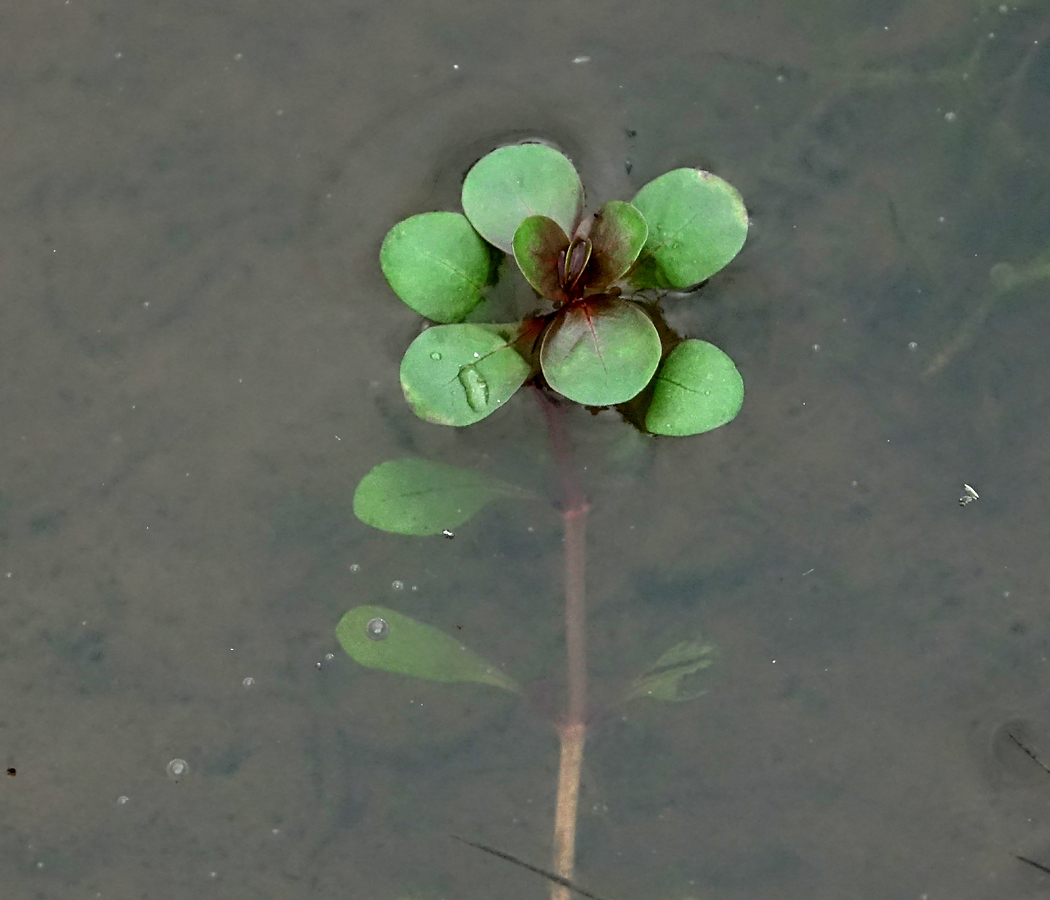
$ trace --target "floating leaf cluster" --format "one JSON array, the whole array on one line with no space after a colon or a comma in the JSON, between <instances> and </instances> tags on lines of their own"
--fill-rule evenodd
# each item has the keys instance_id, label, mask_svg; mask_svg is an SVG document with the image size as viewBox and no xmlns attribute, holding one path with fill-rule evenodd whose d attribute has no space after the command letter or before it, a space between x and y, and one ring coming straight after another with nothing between
<instances>
[{"instance_id":1,"label":"floating leaf cluster","mask_svg":"<svg viewBox=\"0 0 1050 900\"><path fill-rule=\"evenodd\" d=\"M590 407L641 405L633 420L653 434L683 436L711 430L733 419L743 403L743 380L730 358L709 342L675 337L661 322L654 306L636 299L638 290L689 290L712 276L732 260L746 240L748 221L743 201L731 185L711 173L687 168L674 170L646 184L630 203L614 200L585 215L583 185L569 158L546 144L526 143L499 148L476 162L463 181L462 213L429 211L399 222L385 236L380 255L381 267L395 294L414 310L434 323L408 347L400 367L401 386L415 414L428 421L455 426L471 425L496 411L525 383L535 380L574 401ZM492 289L503 254L511 254L542 305L523 321L507 324L465 322Z\"/></svg>"}]
</instances>

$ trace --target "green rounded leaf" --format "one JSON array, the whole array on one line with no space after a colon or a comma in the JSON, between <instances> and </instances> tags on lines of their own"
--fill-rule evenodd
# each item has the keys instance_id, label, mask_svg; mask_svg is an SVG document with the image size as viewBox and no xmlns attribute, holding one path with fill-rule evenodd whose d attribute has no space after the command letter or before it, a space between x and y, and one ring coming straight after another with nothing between
<instances>
[{"instance_id":1,"label":"green rounded leaf","mask_svg":"<svg viewBox=\"0 0 1050 900\"><path fill-rule=\"evenodd\" d=\"M461 321L479 303L492 271L492 251L462 214L448 212L430 212L413 216L396 224L385 236L380 253L380 264L387 281L400 299L416 312L434 321L445 323Z\"/></svg>"},{"instance_id":2,"label":"green rounded leaf","mask_svg":"<svg viewBox=\"0 0 1050 900\"><path fill-rule=\"evenodd\" d=\"M661 366L654 383L654 394L646 415L645 426L650 433L673 436L687 436L712 430L732 420L740 410L744 395L743 379L730 358L713 344L698 340L685 340L674 349Z\"/></svg>"},{"instance_id":3,"label":"green rounded leaf","mask_svg":"<svg viewBox=\"0 0 1050 900\"><path fill-rule=\"evenodd\" d=\"M648 226L641 212L631 204L621 201L610 201L592 215L589 235L592 245L592 256L589 268L585 275L588 289L595 291L603 290L624 276L639 256L648 236Z\"/></svg>"},{"instance_id":4,"label":"green rounded leaf","mask_svg":"<svg viewBox=\"0 0 1050 900\"><path fill-rule=\"evenodd\" d=\"M519 267L532 287L543 296L557 303L565 303L568 298L561 284L561 260L570 243L569 238L555 221L545 216L530 216L521 223L514 234L513 251Z\"/></svg>"},{"instance_id":5,"label":"green rounded leaf","mask_svg":"<svg viewBox=\"0 0 1050 900\"><path fill-rule=\"evenodd\" d=\"M536 143L527 143L499 148L486 155L471 168L464 181L462 192L463 209L474 228L488 241L506 252L512 252L515 233L522 222L530 216L542 215L554 220L567 235L572 233L582 211L583 187L573 165L563 154L548 146Z\"/></svg>"},{"instance_id":6,"label":"green rounded leaf","mask_svg":"<svg viewBox=\"0 0 1050 900\"><path fill-rule=\"evenodd\" d=\"M519 487L473 471L422 459L407 458L381 463L364 476L358 485L353 498L353 511L360 521L377 529L398 534L421 536L442 534L468 520L487 504L497 499L527 496L526 492Z\"/></svg>"},{"instance_id":7,"label":"green rounded leaf","mask_svg":"<svg viewBox=\"0 0 1050 900\"><path fill-rule=\"evenodd\" d=\"M498 333L498 328L475 324L436 325L421 333L407 349L400 366L400 380L406 398L417 416L433 423L457 426L470 425L490 415L511 397L530 374L529 364L509 345L506 337Z\"/></svg>"},{"instance_id":8,"label":"green rounded leaf","mask_svg":"<svg viewBox=\"0 0 1050 900\"><path fill-rule=\"evenodd\" d=\"M616 298L597 296L563 308L545 332L540 353L540 361L544 376L551 387L570 399L585 405L604 406L625 402L638 394L650 380L659 363L661 352L660 337L651 319L635 304Z\"/></svg>"},{"instance_id":9,"label":"green rounded leaf","mask_svg":"<svg viewBox=\"0 0 1050 900\"><path fill-rule=\"evenodd\" d=\"M745 241L748 227L747 211L740 195L728 182L708 172L688 167L671 171L651 181L640 190L632 202L646 219L649 233L638 265L630 280L639 287L684 289L704 281L721 269L738 253Z\"/></svg>"},{"instance_id":10,"label":"green rounded leaf","mask_svg":"<svg viewBox=\"0 0 1050 900\"><path fill-rule=\"evenodd\" d=\"M438 682L478 682L520 694L520 688L514 680L469 650L449 635L386 607L366 605L357 607L346 613L337 625L336 636L346 653L358 663L368 667Z\"/></svg>"}]
</instances>

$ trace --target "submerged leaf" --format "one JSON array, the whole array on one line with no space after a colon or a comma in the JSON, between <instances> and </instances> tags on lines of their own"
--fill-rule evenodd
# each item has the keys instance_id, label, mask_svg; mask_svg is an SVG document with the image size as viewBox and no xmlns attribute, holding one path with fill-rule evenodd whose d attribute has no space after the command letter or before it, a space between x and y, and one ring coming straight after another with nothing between
<instances>
[{"instance_id":1,"label":"submerged leaf","mask_svg":"<svg viewBox=\"0 0 1050 900\"><path fill-rule=\"evenodd\" d=\"M515 681L443 632L386 607L366 605L357 607L346 613L337 625L336 636L346 653L358 663L367 667L438 682L473 682L491 685L519 694L520 688Z\"/></svg>"},{"instance_id":2,"label":"submerged leaf","mask_svg":"<svg viewBox=\"0 0 1050 900\"><path fill-rule=\"evenodd\" d=\"M384 531L405 535L425 536L442 534L468 520L487 504L497 499L527 496L526 492L516 486L476 472L423 459L407 458L380 463L363 477L355 492L353 502L354 513L363 523Z\"/></svg>"},{"instance_id":3,"label":"submerged leaf","mask_svg":"<svg viewBox=\"0 0 1050 900\"><path fill-rule=\"evenodd\" d=\"M570 244L569 239L563 230L554 220L544 216L530 216L519 225L514 236L514 255L521 270L532 287L544 297L558 304L566 302L568 298L562 286L561 262Z\"/></svg>"},{"instance_id":4,"label":"submerged leaf","mask_svg":"<svg viewBox=\"0 0 1050 900\"><path fill-rule=\"evenodd\" d=\"M667 702L680 702L694 699L708 692L708 688L699 686L697 678L685 681L697 673L714 665L718 660L717 646L699 640L680 642L670 648L648 669L633 681L624 696L625 700L646 697Z\"/></svg>"},{"instance_id":5,"label":"submerged leaf","mask_svg":"<svg viewBox=\"0 0 1050 900\"><path fill-rule=\"evenodd\" d=\"M526 143L499 148L489 153L476 163L467 174L462 189L462 205L467 218L483 238L506 252L513 252L514 235L521 223L530 216L543 215L553 219L566 234L572 234L582 210L583 187L572 163L560 152L544 144Z\"/></svg>"},{"instance_id":6,"label":"submerged leaf","mask_svg":"<svg viewBox=\"0 0 1050 900\"><path fill-rule=\"evenodd\" d=\"M591 218L589 236L593 246L593 255L590 269L585 275L587 290L597 292L602 291L624 276L635 262L644 245L648 235L647 223L641 213L632 204L621 201L611 201L602 206Z\"/></svg>"},{"instance_id":7,"label":"submerged leaf","mask_svg":"<svg viewBox=\"0 0 1050 900\"><path fill-rule=\"evenodd\" d=\"M387 281L399 298L420 315L439 323L459 322L482 301L482 293L492 273L492 251L462 214L448 212L431 212L413 216L398 223L386 234L380 252L380 264Z\"/></svg>"},{"instance_id":8,"label":"submerged leaf","mask_svg":"<svg viewBox=\"0 0 1050 900\"><path fill-rule=\"evenodd\" d=\"M691 339L682 342L673 350L662 364L654 382L654 393L646 414L645 425L650 433L673 436L686 436L706 432L725 424L733 419L741 409L744 395L743 379L732 360L720 349L704 341Z\"/></svg>"},{"instance_id":9,"label":"submerged leaf","mask_svg":"<svg viewBox=\"0 0 1050 900\"><path fill-rule=\"evenodd\" d=\"M649 232L639 263L630 276L632 283L641 288L688 288L709 278L731 261L745 243L748 226L747 210L740 195L732 185L711 173L683 167L667 173L644 185L632 202L646 219Z\"/></svg>"},{"instance_id":10,"label":"submerged leaf","mask_svg":"<svg viewBox=\"0 0 1050 900\"><path fill-rule=\"evenodd\" d=\"M507 339L494 328L478 324L437 325L421 333L408 348L401 362L400 379L405 396L415 413L421 418L438 424L464 426L477 422L494 412L514 394L531 372L529 365L509 344Z\"/></svg>"},{"instance_id":11,"label":"submerged leaf","mask_svg":"<svg viewBox=\"0 0 1050 900\"><path fill-rule=\"evenodd\" d=\"M635 304L616 298L598 296L564 307L545 332L540 353L543 374L550 386L568 398L584 405L605 406L625 402L638 394L649 382L659 363L661 350L659 335L651 319Z\"/></svg>"}]
</instances>

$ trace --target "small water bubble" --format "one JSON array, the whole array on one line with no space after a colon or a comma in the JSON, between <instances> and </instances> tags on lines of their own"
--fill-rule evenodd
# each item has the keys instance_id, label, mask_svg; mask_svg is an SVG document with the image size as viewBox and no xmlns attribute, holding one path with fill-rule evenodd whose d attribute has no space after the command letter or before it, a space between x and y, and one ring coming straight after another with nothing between
<instances>
[{"instance_id":1,"label":"small water bubble","mask_svg":"<svg viewBox=\"0 0 1050 900\"><path fill-rule=\"evenodd\" d=\"M394 580L391 585L393 589L399 591L404 589L404 583L400 580Z\"/></svg>"},{"instance_id":2,"label":"small water bubble","mask_svg":"<svg viewBox=\"0 0 1050 900\"><path fill-rule=\"evenodd\" d=\"M947 111L944 116L945 121L949 122L954 122L956 119L956 113L953 111Z\"/></svg>"},{"instance_id":3,"label":"small water bubble","mask_svg":"<svg viewBox=\"0 0 1050 900\"><path fill-rule=\"evenodd\" d=\"M250 677L244 677L243 682L244 687L251 687L254 683L254 678Z\"/></svg>"},{"instance_id":4,"label":"small water bubble","mask_svg":"<svg viewBox=\"0 0 1050 900\"><path fill-rule=\"evenodd\" d=\"M170 761L166 767L166 771L169 778L176 780L188 774L189 769L188 764L184 759L176 758Z\"/></svg>"},{"instance_id":5,"label":"small water bubble","mask_svg":"<svg viewBox=\"0 0 1050 900\"><path fill-rule=\"evenodd\" d=\"M442 358L442 353L435 351L430 354L430 358L435 361L440 361Z\"/></svg>"},{"instance_id":6,"label":"small water bubble","mask_svg":"<svg viewBox=\"0 0 1050 900\"><path fill-rule=\"evenodd\" d=\"M357 574L360 570L360 565L355 563L349 566L349 572Z\"/></svg>"},{"instance_id":7,"label":"small water bubble","mask_svg":"<svg viewBox=\"0 0 1050 900\"><path fill-rule=\"evenodd\" d=\"M129 801L129 797L125 795L122 795L117 798L117 805L126 805Z\"/></svg>"},{"instance_id":8,"label":"small water bubble","mask_svg":"<svg viewBox=\"0 0 1050 900\"><path fill-rule=\"evenodd\" d=\"M917 342L913 341L912 341L907 344L909 351L914 351L916 350L918 346Z\"/></svg>"},{"instance_id":9,"label":"small water bubble","mask_svg":"<svg viewBox=\"0 0 1050 900\"><path fill-rule=\"evenodd\" d=\"M331 662L334 658L335 654L330 652L325 654L325 660Z\"/></svg>"},{"instance_id":10,"label":"small water bubble","mask_svg":"<svg viewBox=\"0 0 1050 900\"><path fill-rule=\"evenodd\" d=\"M448 539L453 539L455 536L454 532L448 529L444 529L442 532L443 536Z\"/></svg>"},{"instance_id":11,"label":"small water bubble","mask_svg":"<svg viewBox=\"0 0 1050 900\"><path fill-rule=\"evenodd\" d=\"M812 345L812 350L815 352L819 352L821 348L820 344L816 343Z\"/></svg>"},{"instance_id":12,"label":"small water bubble","mask_svg":"<svg viewBox=\"0 0 1050 900\"><path fill-rule=\"evenodd\" d=\"M390 630L389 625L382 617L375 617L366 624L366 636L372 640L379 641L385 639L388 635Z\"/></svg>"}]
</instances>

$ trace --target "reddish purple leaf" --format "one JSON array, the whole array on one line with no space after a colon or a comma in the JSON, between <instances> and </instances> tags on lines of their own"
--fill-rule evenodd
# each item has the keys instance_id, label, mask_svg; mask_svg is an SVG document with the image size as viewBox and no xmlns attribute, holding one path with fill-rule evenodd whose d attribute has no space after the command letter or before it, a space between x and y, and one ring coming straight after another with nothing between
<instances>
[{"instance_id":1,"label":"reddish purple leaf","mask_svg":"<svg viewBox=\"0 0 1050 900\"><path fill-rule=\"evenodd\" d=\"M588 233L593 248L590 265L581 283L587 293L599 293L624 276L636 260L648 236L648 227L642 214L628 202L612 201L604 205L581 224L577 234Z\"/></svg>"},{"instance_id":2,"label":"reddish purple leaf","mask_svg":"<svg viewBox=\"0 0 1050 900\"><path fill-rule=\"evenodd\" d=\"M538 215L525 218L514 233L513 247L515 257L521 270L530 284L542 295L557 304L563 304L569 299L562 285L562 261L570 243L569 238L555 221L547 217Z\"/></svg>"}]
</instances>

